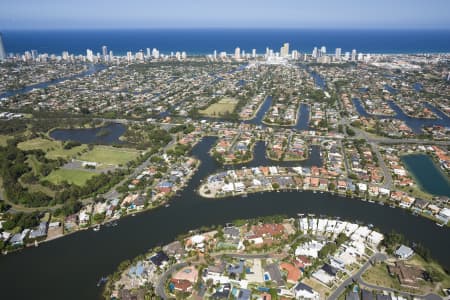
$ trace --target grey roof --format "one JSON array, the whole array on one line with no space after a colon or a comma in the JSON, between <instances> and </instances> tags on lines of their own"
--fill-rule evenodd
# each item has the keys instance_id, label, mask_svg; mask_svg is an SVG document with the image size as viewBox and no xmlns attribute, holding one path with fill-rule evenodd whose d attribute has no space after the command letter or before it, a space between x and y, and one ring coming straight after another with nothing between
<instances>
[{"instance_id":1,"label":"grey roof","mask_svg":"<svg viewBox=\"0 0 450 300\"><path fill-rule=\"evenodd\" d=\"M367 290L363 290L361 291L362 297L361 296L362 300L373 300L374 298L372 292Z\"/></svg>"},{"instance_id":2,"label":"grey roof","mask_svg":"<svg viewBox=\"0 0 450 300\"><path fill-rule=\"evenodd\" d=\"M312 288L309 286L301 282L300 282L293 288L297 291L305 290L309 292L309 293L313 293L314 292Z\"/></svg>"},{"instance_id":3,"label":"grey roof","mask_svg":"<svg viewBox=\"0 0 450 300\"><path fill-rule=\"evenodd\" d=\"M271 280L276 282L278 286L284 286L285 282L284 282L281 274L277 264L275 263L268 265L264 268L265 271L269 273Z\"/></svg>"},{"instance_id":4,"label":"grey roof","mask_svg":"<svg viewBox=\"0 0 450 300\"><path fill-rule=\"evenodd\" d=\"M228 272L230 273L239 274L243 273L244 269L244 260L241 259L238 265L232 265L228 266Z\"/></svg>"},{"instance_id":5,"label":"grey roof","mask_svg":"<svg viewBox=\"0 0 450 300\"><path fill-rule=\"evenodd\" d=\"M224 234L229 236L232 237L239 237L240 233L239 229L235 227L227 227L223 229Z\"/></svg>"},{"instance_id":6,"label":"grey roof","mask_svg":"<svg viewBox=\"0 0 450 300\"><path fill-rule=\"evenodd\" d=\"M10 242L12 245L23 244L23 239L22 234L18 233L14 235L13 235L10 240Z\"/></svg>"},{"instance_id":7,"label":"grey roof","mask_svg":"<svg viewBox=\"0 0 450 300\"><path fill-rule=\"evenodd\" d=\"M404 245L401 245L395 252L396 255L402 257L407 257L411 255L412 255L413 251L412 249Z\"/></svg>"},{"instance_id":8,"label":"grey roof","mask_svg":"<svg viewBox=\"0 0 450 300\"><path fill-rule=\"evenodd\" d=\"M390 300L392 299L390 295L377 294L376 296L376 300Z\"/></svg>"},{"instance_id":9,"label":"grey roof","mask_svg":"<svg viewBox=\"0 0 450 300\"><path fill-rule=\"evenodd\" d=\"M345 300L359 300L360 298L358 293L354 291L351 291L347 293L345 297Z\"/></svg>"},{"instance_id":10,"label":"grey roof","mask_svg":"<svg viewBox=\"0 0 450 300\"><path fill-rule=\"evenodd\" d=\"M30 233L29 238L32 239L33 239L46 236L47 234L47 223L45 222L41 222L37 228L33 229Z\"/></svg>"},{"instance_id":11,"label":"grey roof","mask_svg":"<svg viewBox=\"0 0 450 300\"><path fill-rule=\"evenodd\" d=\"M251 291L246 289L240 289L237 299L238 300L246 300L250 299L251 295Z\"/></svg>"}]
</instances>

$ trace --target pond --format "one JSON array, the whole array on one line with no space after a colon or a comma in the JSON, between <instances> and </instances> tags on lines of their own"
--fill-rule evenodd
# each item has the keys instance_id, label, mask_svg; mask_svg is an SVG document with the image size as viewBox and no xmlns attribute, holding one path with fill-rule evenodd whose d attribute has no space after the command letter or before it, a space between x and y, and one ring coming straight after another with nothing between
<instances>
[{"instance_id":1,"label":"pond","mask_svg":"<svg viewBox=\"0 0 450 300\"><path fill-rule=\"evenodd\" d=\"M417 182L421 187L422 189L431 194L445 196L450 197L450 183L446 175L441 172L430 157L425 154L409 154L401 157L402 160L412 176L414 176Z\"/></svg>"},{"instance_id":2,"label":"pond","mask_svg":"<svg viewBox=\"0 0 450 300\"><path fill-rule=\"evenodd\" d=\"M65 141L74 141L79 142L83 144L106 144L104 145L119 144L123 142L119 138L124 134L127 129L125 125L118 123L111 123L106 126L95 128L64 129L56 129L50 132L50 137L56 140Z\"/></svg>"}]
</instances>

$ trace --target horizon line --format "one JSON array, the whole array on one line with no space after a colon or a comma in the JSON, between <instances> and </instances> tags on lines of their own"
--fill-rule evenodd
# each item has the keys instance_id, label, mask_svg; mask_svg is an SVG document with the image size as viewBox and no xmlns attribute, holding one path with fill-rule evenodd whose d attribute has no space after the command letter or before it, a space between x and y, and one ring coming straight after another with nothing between
<instances>
[{"instance_id":1,"label":"horizon line","mask_svg":"<svg viewBox=\"0 0 450 300\"><path fill-rule=\"evenodd\" d=\"M450 28L444 27L366 27L362 28L342 27L274 27L72 27L48 28L44 27L40 28L32 27L25 27L21 28L5 28L0 30L0 32L11 31L67 31L84 30L88 31L99 30L120 30L124 31L131 30L329 30L333 31L348 30L356 31L379 30L395 31L416 30L421 30L428 31L433 30L450 31Z\"/></svg>"}]
</instances>

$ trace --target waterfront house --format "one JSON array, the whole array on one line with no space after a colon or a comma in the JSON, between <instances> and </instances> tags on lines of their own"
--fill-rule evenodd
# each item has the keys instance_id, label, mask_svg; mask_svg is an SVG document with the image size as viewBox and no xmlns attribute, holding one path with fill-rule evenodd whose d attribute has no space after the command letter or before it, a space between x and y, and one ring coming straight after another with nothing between
<instances>
[{"instance_id":1,"label":"waterfront house","mask_svg":"<svg viewBox=\"0 0 450 300\"><path fill-rule=\"evenodd\" d=\"M411 248L404 245L401 245L395 252L394 254L401 259L406 259L411 258L414 253L414 252Z\"/></svg>"}]
</instances>

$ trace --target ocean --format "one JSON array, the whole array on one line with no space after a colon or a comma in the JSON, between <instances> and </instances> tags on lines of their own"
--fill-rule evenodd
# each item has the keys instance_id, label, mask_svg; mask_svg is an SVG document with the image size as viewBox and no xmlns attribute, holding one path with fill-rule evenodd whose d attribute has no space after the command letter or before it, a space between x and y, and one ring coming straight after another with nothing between
<instances>
[{"instance_id":1,"label":"ocean","mask_svg":"<svg viewBox=\"0 0 450 300\"><path fill-rule=\"evenodd\" d=\"M355 48L358 52L369 53L437 53L450 52L450 30L376 30L274 29L129 29L125 30L87 30L3 31L3 39L7 53L22 53L28 50L34 49L41 53L61 54L63 50L75 54L85 54L87 47L95 52L101 52L101 47L105 45L117 55L122 55L129 51L135 52L147 48L157 48L163 53L168 53L172 51L185 51L190 55L211 54L214 50L232 53L237 46L249 53L254 47L260 55L268 47L278 52L283 42L290 42L290 49L296 49L302 52L311 53L313 47L325 46L328 53L334 53L335 48L342 48L342 54Z\"/></svg>"}]
</instances>

